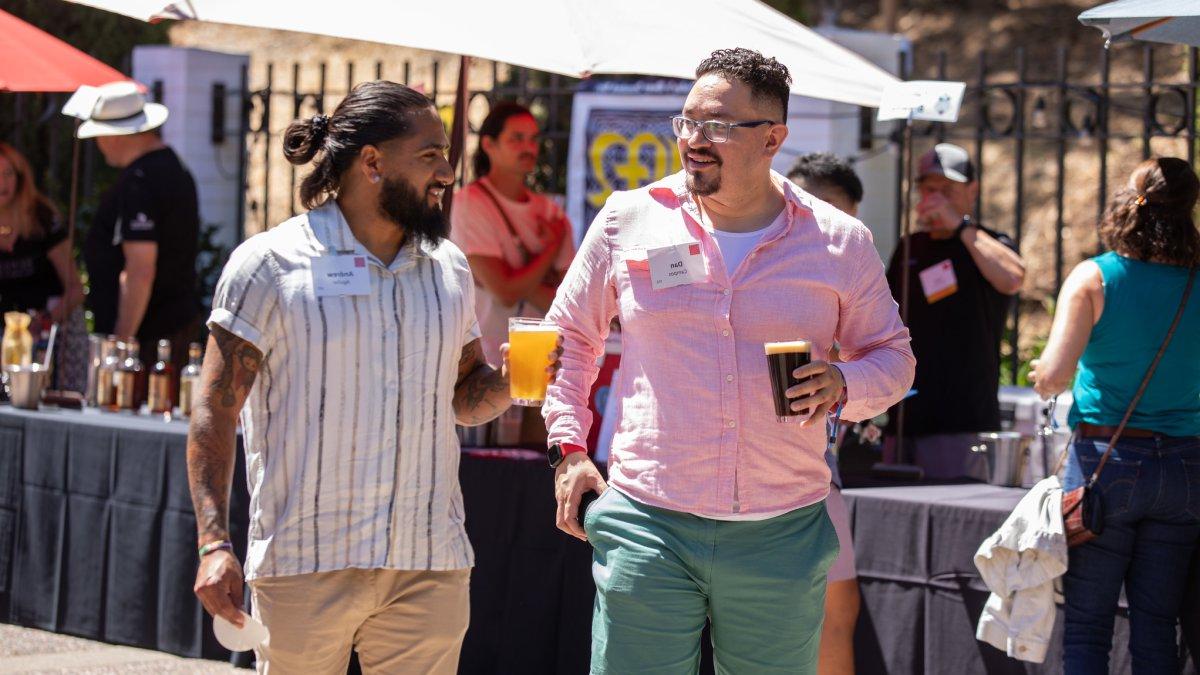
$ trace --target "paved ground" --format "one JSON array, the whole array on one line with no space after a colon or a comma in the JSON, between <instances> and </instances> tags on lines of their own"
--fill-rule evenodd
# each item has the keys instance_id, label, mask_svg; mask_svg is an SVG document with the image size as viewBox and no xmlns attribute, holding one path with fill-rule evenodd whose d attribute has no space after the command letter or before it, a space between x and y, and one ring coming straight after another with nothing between
<instances>
[{"instance_id":1,"label":"paved ground","mask_svg":"<svg viewBox=\"0 0 1200 675\"><path fill-rule=\"evenodd\" d=\"M107 675L144 674L197 675L202 674L249 675L252 671L234 668L221 662L182 658L159 652L114 645L10 625L0 624L0 674L75 675Z\"/></svg>"}]
</instances>

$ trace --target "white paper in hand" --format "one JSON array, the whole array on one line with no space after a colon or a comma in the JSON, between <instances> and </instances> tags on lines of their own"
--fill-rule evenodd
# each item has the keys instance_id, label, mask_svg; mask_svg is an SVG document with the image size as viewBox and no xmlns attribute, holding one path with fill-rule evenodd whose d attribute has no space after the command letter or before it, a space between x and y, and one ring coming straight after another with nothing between
<instances>
[{"instance_id":1,"label":"white paper in hand","mask_svg":"<svg viewBox=\"0 0 1200 675\"><path fill-rule=\"evenodd\" d=\"M220 616L213 616L213 630L218 642L227 649L234 652L249 651L269 640L269 631L262 623L244 612L241 612L245 624L240 629Z\"/></svg>"}]
</instances>

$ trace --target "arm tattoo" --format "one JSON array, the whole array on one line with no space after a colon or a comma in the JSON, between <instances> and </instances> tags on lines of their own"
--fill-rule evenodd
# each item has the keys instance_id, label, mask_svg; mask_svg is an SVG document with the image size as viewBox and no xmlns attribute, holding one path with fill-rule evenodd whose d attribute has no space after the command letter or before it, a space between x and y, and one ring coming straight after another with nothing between
<instances>
[{"instance_id":1,"label":"arm tattoo","mask_svg":"<svg viewBox=\"0 0 1200 675\"><path fill-rule=\"evenodd\" d=\"M235 441L228 432L217 428L212 419L193 416L189 432L188 465L189 482L196 519L198 538L202 541L228 538L228 504L232 477L234 445Z\"/></svg>"},{"instance_id":2,"label":"arm tattoo","mask_svg":"<svg viewBox=\"0 0 1200 675\"><path fill-rule=\"evenodd\" d=\"M479 340L475 340L468 344L463 348L458 367L458 374L456 384L461 384L466 376L468 376L477 366L482 361L481 344Z\"/></svg>"},{"instance_id":3,"label":"arm tattoo","mask_svg":"<svg viewBox=\"0 0 1200 675\"><path fill-rule=\"evenodd\" d=\"M248 395L258 372L262 358L261 353L252 345L219 327L215 327L212 334L221 355L221 367L218 378L212 384L213 392L219 394L221 405L227 408L232 407L237 403L237 390L243 391L243 396Z\"/></svg>"},{"instance_id":4,"label":"arm tattoo","mask_svg":"<svg viewBox=\"0 0 1200 675\"><path fill-rule=\"evenodd\" d=\"M508 396L509 384L500 371L494 369L483 360L481 341L475 340L464 347L458 368L458 377L454 397L454 409L459 422L469 425L482 424L495 418L505 411L511 404Z\"/></svg>"},{"instance_id":5,"label":"arm tattoo","mask_svg":"<svg viewBox=\"0 0 1200 675\"><path fill-rule=\"evenodd\" d=\"M253 386L263 356L254 346L219 327L214 327L209 343L201 376L202 386L190 423L187 454L189 480L199 539L205 541L228 538L228 506L235 452L237 418L247 395Z\"/></svg>"},{"instance_id":6,"label":"arm tattoo","mask_svg":"<svg viewBox=\"0 0 1200 675\"><path fill-rule=\"evenodd\" d=\"M462 383L460 387L462 400L468 410L473 410L486 402L491 394L502 393L508 390L508 383L503 381L499 376L498 372L486 365L482 365L467 378ZM503 411L497 410L497 414Z\"/></svg>"}]
</instances>

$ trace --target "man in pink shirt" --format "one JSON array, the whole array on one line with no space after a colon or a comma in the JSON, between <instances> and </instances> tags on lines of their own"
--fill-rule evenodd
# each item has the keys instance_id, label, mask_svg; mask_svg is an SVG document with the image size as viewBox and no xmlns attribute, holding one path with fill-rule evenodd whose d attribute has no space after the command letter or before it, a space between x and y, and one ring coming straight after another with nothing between
<instances>
[{"instance_id":1,"label":"man in pink shirt","mask_svg":"<svg viewBox=\"0 0 1200 675\"><path fill-rule=\"evenodd\" d=\"M896 402L911 385L915 361L869 233L859 222L801 191L769 168L785 139L790 77L785 66L748 49L719 50L701 64L681 115L673 120L685 171L639 190L614 194L594 221L547 317L559 323L564 339L563 370L548 392L544 412L548 426L560 529L592 543L597 597L593 622L592 673L695 672L704 620L710 619L719 672L815 672L827 571L837 553L837 541L824 506L831 476L824 459L827 413L837 405L850 421L872 417ZM613 391L620 403L609 468L610 488L582 450L591 424L587 398L610 322L618 316L622 327L622 367ZM764 342L808 340L814 361L794 373L807 381L788 390L799 423L780 423L773 408ZM602 492L580 524L575 513L586 491ZM844 362L834 367L823 360L836 339Z\"/></svg>"}]
</instances>

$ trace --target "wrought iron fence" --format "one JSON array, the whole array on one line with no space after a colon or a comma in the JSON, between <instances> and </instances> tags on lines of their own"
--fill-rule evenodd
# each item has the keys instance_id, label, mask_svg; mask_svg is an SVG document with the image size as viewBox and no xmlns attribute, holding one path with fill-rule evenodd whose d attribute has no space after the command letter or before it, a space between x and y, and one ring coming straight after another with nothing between
<instances>
[{"instance_id":1,"label":"wrought iron fence","mask_svg":"<svg viewBox=\"0 0 1200 675\"><path fill-rule=\"evenodd\" d=\"M435 103L447 124L451 121L455 92L446 75L457 76L456 68L447 74L445 62L435 57L425 63L386 64L379 60L365 68L350 62L335 76L326 64L318 64L316 75L303 73L298 63L285 67L271 62L262 65L264 86L243 92L244 123L247 148L245 220L249 231L266 229L297 212L296 190L301 170L285 161L281 148L282 132L292 120L330 111L358 83L374 79L389 79L417 88L427 94ZM576 80L558 75L489 63L483 74L478 67L471 72L477 85L481 80L489 85L469 88L467 158L475 150L474 135L492 103L499 100L515 100L530 107L541 124L543 149L535 181L548 192L561 193L565 188L565 167L569 133L570 107ZM465 171L460 173L459 181L465 180Z\"/></svg>"},{"instance_id":2,"label":"wrought iron fence","mask_svg":"<svg viewBox=\"0 0 1200 675\"><path fill-rule=\"evenodd\" d=\"M981 186L975 209L985 224L1009 234L1018 244L1029 268L1025 290L1015 305L1005 346L1005 380L1021 384L1030 358L1036 355L1048 332L1049 310L1066 273L1081 260L1100 251L1094 227L1103 214L1115 181L1123 181L1136 162L1154 155L1177 155L1196 165L1197 49L1147 44L1141 48L1097 49L1093 60L1062 45L1053 51L1053 59L1030 60L1022 47L1000 59L982 52L967 78L968 88L958 124L916 124L912 137L916 154L944 140L965 146L974 157ZM914 68L902 65L905 74L946 80L948 56L944 51ZM1119 57L1125 65L1135 58L1142 60L1136 76L1113 79L1112 64ZM962 69L952 75L962 80ZM1079 68L1081 62L1095 67Z\"/></svg>"},{"instance_id":3,"label":"wrought iron fence","mask_svg":"<svg viewBox=\"0 0 1200 675\"><path fill-rule=\"evenodd\" d=\"M1005 347L1006 380L1016 383L1048 328L1048 308L1071 265L1098 251L1094 225L1102 214L1114 181L1123 180L1135 161L1153 154L1174 154L1196 162L1198 50L1148 45L1094 53L1090 68L1080 68L1080 52L1059 48L1050 59L1029 59L1021 47L1001 58L982 54L969 72L948 68L949 54L917 55L900 66L905 77L966 78L968 86L960 121L954 125L916 125L913 135L914 152L920 153L938 141L957 142L973 153L982 187L976 209L984 224L1012 235L1032 266L1026 288L1013 313ZM323 63L310 73L295 64L255 64L244 74L242 90L223 93L241 100L245 152L240 175L244 188L244 233L270 228L298 211L295 189L302 170L285 162L281 148L282 132L293 119L331 110L355 84L370 79L389 78L425 90L449 122L458 60L432 54L426 61L348 63L336 73ZM545 191L564 192L572 98L578 81L566 77L489 63L477 64L470 80L468 157L475 150L474 133L493 101L514 99L531 107L542 126L544 148L536 180ZM0 94L0 136L24 151L38 171L41 186L64 208L68 203L72 124L58 113L63 95ZM90 143L84 145L81 177L81 225L86 226L94 195L111 177ZM1142 60L1133 77L1112 78L1113 60L1136 58ZM899 144L903 137L895 134L877 140ZM903 193L903 165L896 191Z\"/></svg>"}]
</instances>

